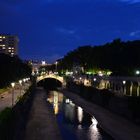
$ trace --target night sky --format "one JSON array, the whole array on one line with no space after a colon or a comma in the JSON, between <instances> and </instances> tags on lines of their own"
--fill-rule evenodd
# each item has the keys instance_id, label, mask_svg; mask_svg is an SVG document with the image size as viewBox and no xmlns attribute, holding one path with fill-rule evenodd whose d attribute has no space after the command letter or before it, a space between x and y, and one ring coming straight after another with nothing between
<instances>
[{"instance_id":1,"label":"night sky","mask_svg":"<svg viewBox=\"0 0 140 140\"><path fill-rule=\"evenodd\" d=\"M22 59L43 59L52 62L57 59L64 56L68 52L80 46L87 45L100 45L111 41L116 38L120 38L125 41L128 40L135 40L140 39L140 0L0 0L0 33L5 33L14 34L18 35L20 40L19 47L19 54Z\"/></svg>"}]
</instances>

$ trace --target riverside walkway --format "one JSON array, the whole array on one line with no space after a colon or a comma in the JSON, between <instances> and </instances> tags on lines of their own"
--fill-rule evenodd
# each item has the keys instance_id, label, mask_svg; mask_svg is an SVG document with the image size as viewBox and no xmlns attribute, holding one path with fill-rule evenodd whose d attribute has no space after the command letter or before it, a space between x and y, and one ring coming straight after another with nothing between
<instances>
[{"instance_id":1,"label":"riverside walkway","mask_svg":"<svg viewBox=\"0 0 140 140\"><path fill-rule=\"evenodd\" d=\"M64 93L65 96L69 98L76 104L81 107L87 112L94 116L97 120L103 129L104 130L109 134L116 140L140 140L140 126L138 126L127 120L122 117L115 114L97 105L92 103L85 100L79 96L75 94L64 89L59 91L63 93Z\"/></svg>"},{"instance_id":2,"label":"riverside walkway","mask_svg":"<svg viewBox=\"0 0 140 140\"><path fill-rule=\"evenodd\" d=\"M25 84L21 87L17 82L15 85L14 90L11 88L10 88L6 91L5 92L0 94L0 112L6 108L7 107L12 107L12 92L14 92L14 100L13 98L14 106L16 104L20 96L24 95L25 94L27 89L30 87L31 83L29 82L27 83L23 83Z\"/></svg>"},{"instance_id":3,"label":"riverside walkway","mask_svg":"<svg viewBox=\"0 0 140 140\"><path fill-rule=\"evenodd\" d=\"M33 106L32 104L31 110L29 116L29 121L27 123L25 134L25 139L23 140L61 140L61 137L59 129L57 124L55 114L54 116L53 110L51 106L46 100L46 94L42 87L38 87L35 94L35 97L33 101Z\"/></svg>"}]
</instances>

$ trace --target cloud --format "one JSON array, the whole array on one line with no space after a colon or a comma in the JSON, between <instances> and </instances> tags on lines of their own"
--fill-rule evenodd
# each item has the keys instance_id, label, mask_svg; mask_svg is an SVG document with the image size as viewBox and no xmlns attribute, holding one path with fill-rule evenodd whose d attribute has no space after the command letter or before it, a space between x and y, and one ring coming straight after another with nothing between
<instances>
[{"instance_id":1,"label":"cloud","mask_svg":"<svg viewBox=\"0 0 140 140\"><path fill-rule=\"evenodd\" d=\"M127 2L131 4L138 3L140 3L140 0L121 0L119 1L126 2Z\"/></svg>"},{"instance_id":2,"label":"cloud","mask_svg":"<svg viewBox=\"0 0 140 140\"><path fill-rule=\"evenodd\" d=\"M57 31L64 34L75 34L76 31L72 29L60 28L56 28L56 32Z\"/></svg>"},{"instance_id":3,"label":"cloud","mask_svg":"<svg viewBox=\"0 0 140 140\"><path fill-rule=\"evenodd\" d=\"M140 30L136 31L132 32L131 31L130 36L135 37L140 37Z\"/></svg>"}]
</instances>

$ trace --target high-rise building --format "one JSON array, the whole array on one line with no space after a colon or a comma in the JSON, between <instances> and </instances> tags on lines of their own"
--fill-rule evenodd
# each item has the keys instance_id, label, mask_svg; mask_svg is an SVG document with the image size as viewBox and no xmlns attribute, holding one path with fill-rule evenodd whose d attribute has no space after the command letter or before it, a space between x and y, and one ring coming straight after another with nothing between
<instances>
[{"instance_id":1,"label":"high-rise building","mask_svg":"<svg viewBox=\"0 0 140 140\"><path fill-rule=\"evenodd\" d=\"M0 34L0 53L2 53L7 54L11 56L18 55L18 44L19 40L17 36L13 35L5 34Z\"/></svg>"}]
</instances>

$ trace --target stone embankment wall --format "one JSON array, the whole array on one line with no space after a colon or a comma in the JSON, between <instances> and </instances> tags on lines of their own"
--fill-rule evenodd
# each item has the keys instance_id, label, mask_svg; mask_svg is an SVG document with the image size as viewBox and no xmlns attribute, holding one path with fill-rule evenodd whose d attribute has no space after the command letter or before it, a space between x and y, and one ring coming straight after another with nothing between
<instances>
[{"instance_id":1,"label":"stone embankment wall","mask_svg":"<svg viewBox=\"0 0 140 140\"><path fill-rule=\"evenodd\" d=\"M122 116L135 122L140 124L140 97L122 96L121 97L117 96L113 93L110 91L106 89L101 90L91 87L87 87L81 84L82 85L78 85L73 82L68 82L67 85L67 89L71 91L76 93L85 99L103 107L111 111L112 112L116 113Z\"/></svg>"}]
</instances>

